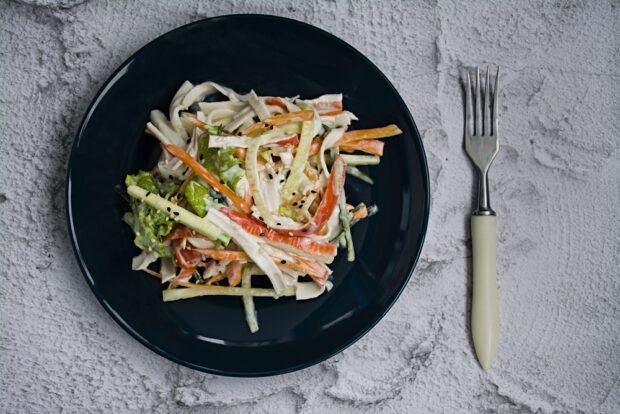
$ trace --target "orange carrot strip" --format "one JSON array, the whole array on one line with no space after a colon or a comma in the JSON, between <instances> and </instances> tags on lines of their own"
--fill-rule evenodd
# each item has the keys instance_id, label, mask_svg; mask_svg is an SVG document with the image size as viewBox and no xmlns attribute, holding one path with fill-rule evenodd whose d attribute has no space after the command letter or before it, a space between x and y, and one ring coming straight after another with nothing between
<instances>
[{"instance_id":1,"label":"orange carrot strip","mask_svg":"<svg viewBox=\"0 0 620 414\"><path fill-rule=\"evenodd\" d=\"M338 142L338 144L349 143L354 141L376 139L381 138L385 138L397 135L403 133L397 126L393 124L384 127L351 131L345 133L342 138Z\"/></svg>"},{"instance_id":2,"label":"orange carrot strip","mask_svg":"<svg viewBox=\"0 0 620 414\"><path fill-rule=\"evenodd\" d=\"M201 121L196 118L187 116L184 116L183 119L184 119L191 122L194 126L204 130L208 129L207 128L207 124Z\"/></svg>"},{"instance_id":3,"label":"orange carrot strip","mask_svg":"<svg viewBox=\"0 0 620 414\"><path fill-rule=\"evenodd\" d=\"M260 121L249 126L243 130L242 129L242 134L245 135L249 135L259 131L261 132L265 131L269 129L269 126L264 123L265 122Z\"/></svg>"},{"instance_id":4,"label":"orange carrot strip","mask_svg":"<svg viewBox=\"0 0 620 414\"><path fill-rule=\"evenodd\" d=\"M212 187L230 200L233 204L246 213L250 213L250 208L244 201L244 200L235 193L228 187L220 182L218 178L211 173L203 166L187 153L179 147L170 144L165 146L166 150L176 157L180 159L183 163L194 171L194 173L207 182Z\"/></svg>"},{"instance_id":5,"label":"orange carrot strip","mask_svg":"<svg viewBox=\"0 0 620 414\"><path fill-rule=\"evenodd\" d=\"M277 97L273 97L271 98L267 98L265 102L266 104L270 105L274 105L278 106L283 109L283 110L288 111L288 107L287 106L281 98Z\"/></svg>"},{"instance_id":6,"label":"orange carrot strip","mask_svg":"<svg viewBox=\"0 0 620 414\"><path fill-rule=\"evenodd\" d=\"M333 110L329 111L319 111L319 115L324 116L336 116L341 114L345 111L339 110Z\"/></svg>"},{"instance_id":7,"label":"orange carrot strip","mask_svg":"<svg viewBox=\"0 0 620 414\"><path fill-rule=\"evenodd\" d=\"M316 283L322 286L326 281L331 273L331 271L325 264L310 260L297 255L292 256L301 263L306 269L304 273L308 274Z\"/></svg>"},{"instance_id":8,"label":"orange carrot strip","mask_svg":"<svg viewBox=\"0 0 620 414\"><path fill-rule=\"evenodd\" d=\"M219 260L249 260L248 256L245 252L241 251L235 251L214 249L194 248L193 251L201 254L208 258Z\"/></svg>"},{"instance_id":9,"label":"orange carrot strip","mask_svg":"<svg viewBox=\"0 0 620 414\"><path fill-rule=\"evenodd\" d=\"M292 145L298 145L299 143L299 138L298 134L293 134L291 136L269 144L270 145L277 145L281 146Z\"/></svg>"},{"instance_id":10,"label":"orange carrot strip","mask_svg":"<svg viewBox=\"0 0 620 414\"><path fill-rule=\"evenodd\" d=\"M383 152L384 142L377 140L361 140L357 141L337 144L343 151L348 152L361 151L369 154L382 156Z\"/></svg>"},{"instance_id":11,"label":"orange carrot strip","mask_svg":"<svg viewBox=\"0 0 620 414\"><path fill-rule=\"evenodd\" d=\"M253 199L251 189L250 191L249 186L247 186L246 189L246 191L244 195L244 200L247 205L252 205L252 203Z\"/></svg>"},{"instance_id":12,"label":"orange carrot strip","mask_svg":"<svg viewBox=\"0 0 620 414\"><path fill-rule=\"evenodd\" d=\"M261 131L268 130L270 126L277 126L290 123L307 121L312 120L314 116L314 112L310 110L305 110L291 113L278 114L259 122L253 124L243 130L242 133L246 135Z\"/></svg>"},{"instance_id":13,"label":"orange carrot strip","mask_svg":"<svg viewBox=\"0 0 620 414\"><path fill-rule=\"evenodd\" d=\"M312 106L318 110L323 110L327 109L336 110L342 110L343 106L342 101L330 101L328 102L318 102L312 103Z\"/></svg>"},{"instance_id":14,"label":"orange carrot strip","mask_svg":"<svg viewBox=\"0 0 620 414\"><path fill-rule=\"evenodd\" d=\"M264 120L264 123L271 125L281 125L289 123L298 122L309 121L314 118L314 111L310 110L304 110L302 111L275 115L271 117Z\"/></svg>"},{"instance_id":15,"label":"orange carrot strip","mask_svg":"<svg viewBox=\"0 0 620 414\"><path fill-rule=\"evenodd\" d=\"M329 270L325 271L324 269L319 266L316 266L310 263L317 263L309 261L300 260L299 259L300 263L285 261L285 263L281 263L284 261L275 261L278 266L287 268L299 273L308 275L314 280L321 285L326 281L329 275Z\"/></svg>"}]
</instances>

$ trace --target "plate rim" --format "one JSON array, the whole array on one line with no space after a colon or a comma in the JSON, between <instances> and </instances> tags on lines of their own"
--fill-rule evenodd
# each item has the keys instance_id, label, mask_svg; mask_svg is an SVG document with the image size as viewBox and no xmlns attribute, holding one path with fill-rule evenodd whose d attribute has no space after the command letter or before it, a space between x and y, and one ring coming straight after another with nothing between
<instances>
[{"instance_id":1,"label":"plate rim","mask_svg":"<svg viewBox=\"0 0 620 414\"><path fill-rule=\"evenodd\" d=\"M289 373L310 367L324 361L345 350L362 338L380 322L395 304L412 277L424 247L430 217L431 197L431 190L427 157L419 130L408 106L387 76L364 54L341 38L317 26L292 18L268 14L254 13L241 13L214 16L190 22L163 33L141 46L119 65L103 83L92 98L79 124L69 155L65 177L65 211L71 244L74 255L84 279L97 300L114 321L142 345L160 356L180 365L206 373L229 377L265 377ZM407 274L393 295L387 306L376 313L367 325L334 349L317 357L289 367L256 372L252 371L230 371L212 368L190 362L166 351L142 336L124 321L108 304L95 287L95 283L82 256L76 235L73 220L71 198L71 182L72 162L82 135L92 113L94 107L119 73L124 70L141 51L164 37L191 27L209 23L213 21L249 17L285 21L318 32L332 40L341 44L367 63L394 93L400 106L405 109L405 114L411 123L415 137L414 144L418 147L423 174L422 181L427 190L424 202L424 208L421 227L419 232L420 248L412 261Z\"/></svg>"}]
</instances>

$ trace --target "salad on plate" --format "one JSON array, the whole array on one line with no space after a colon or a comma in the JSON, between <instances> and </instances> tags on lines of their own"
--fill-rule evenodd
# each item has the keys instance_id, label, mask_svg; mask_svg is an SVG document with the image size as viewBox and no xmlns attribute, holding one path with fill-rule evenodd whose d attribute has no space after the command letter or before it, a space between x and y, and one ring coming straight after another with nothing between
<instances>
[{"instance_id":1,"label":"salad on plate","mask_svg":"<svg viewBox=\"0 0 620 414\"><path fill-rule=\"evenodd\" d=\"M132 270L142 270L162 280L164 302L214 295L241 297L250 331L257 332L259 327L253 298L293 296L298 300L312 299L332 289L332 271L329 267L338 253L339 246L346 249L347 260L355 261L355 252L350 227L378 212L377 206L360 203L354 206L347 202L344 183L348 174L372 185L372 179L358 167L379 165L385 143L379 140L403 133L395 124L370 129L348 130L356 116L343 108L343 94L326 94L310 100L297 97L258 96L253 90L244 95L211 81L195 85L186 80L174 95L167 114L153 109L145 131L160 143L162 150L160 159L152 171L140 171L125 178L126 191L131 209L123 218L133 231L135 244L142 252L132 260ZM270 282L259 287L256 282L265 278Z\"/></svg>"}]
</instances>

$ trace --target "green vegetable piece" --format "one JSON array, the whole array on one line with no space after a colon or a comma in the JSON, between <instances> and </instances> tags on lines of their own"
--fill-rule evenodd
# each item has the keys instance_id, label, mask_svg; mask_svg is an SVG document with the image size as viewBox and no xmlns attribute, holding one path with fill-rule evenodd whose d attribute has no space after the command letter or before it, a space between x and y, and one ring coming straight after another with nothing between
<instances>
[{"instance_id":1,"label":"green vegetable piece","mask_svg":"<svg viewBox=\"0 0 620 414\"><path fill-rule=\"evenodd\" d=\"M127 223L131 226L135 234L134 243L137 247L145 251L152 252L156 252L161 256L165 257L170 255L169 249L164 246L162 239L171 231L174 224L164 213L138 200L132 198L130 201L130 206L132 210L131 215L124 218ZM160 195L165 198L168 198L177 191L178 185L175 181L157 177L149 172L144 171L140 171L134 175L127 175L125 181L126 187L137 186L153 194Z\"/></svg>"},{"instance_id":2,"label":"green vegetable piece","mask_svg":"<svg viewBox=\"0 0 620 414\"><path fill-rule=\"evenodd\" d=\"M270 163L272 162L271 153L269 150L261 150L260 152L259 150L259 155L266 163Z\"/></svg>"},{"instance_id":3,"label":"green vegetable piece","mask_svg":"<svg viewBox=\"0 0 620 414\"><path fill-rule=\"evenodd\" d=\"M180 186L175 180L159 178L159 194L165 198L169 198L177 192Z\"/></svg>"},{"instance_id":4,"label":"green vegetable piece","mask_svg":"<svg viewBox=\"0 0 620 414\"><path fill-rule=\"evenodd\" d=\"M133 199L131 202L132 214L131 224L135 235L134 240L134 244L139 248L145 251L156 252L163 257L170 256L170 252L163 246L162 238L168 234L172 229L174 222L168 219L165 214L137 200Z\"/></svg>"},{"instance_id":5,"label":"green vegetable piece","mask_svg":"<svg viewBox=\"0 0 620 414\"><path fill-rule=\"evenodd\" d=\"M155 177L152 173L144 171L140 171L135 175L127 175L125 181L126 186L135 185L153 193L161 195L165 198L169 197L177 191L179 184L174 180L161 177Z\"/></svg>"},{"instance_id":6,"label":"green vegetable piece","mask_svg":"<svg viewBox=\"0 0 620 414\"><path fill-rule=\"evenodd\" d=\"M372 185L374 182L371 177L366 174L359 169L359 168L352 166L347 166L346 169L347 174L349 174L367 183Z\"/></svg>"},{"instance_id":7,"label":"green vegetable piece","mask_svg":"<svg viewBox=\"0 0 620 414\"><path fill-rule=\"evenodd\" d=\"M283 216L288 217L295 220L296 214L293 210L289 208L284 206L280 206L278 209L278 213Z\"/></svg>"},{"instance_id":8,"label":"green vegetable piece","mask_svg":"<svg viewBox=\"0 0 620 414\"><path fill-rule=\"evenodd\" d=\"M234 147L226 148L208 148L209 134L202 134L199 139L199 159L207 170L222 180L227 185L234 190L236 190L236 186L241 179L245 175L244 170L240 167L241 161L234 155L235 151Z\"/></svg>"},{"instance_id":9,"label":"green vegetable piece","mask_svg":"<svg viewBox=\"0 0 620 414\"><path fill-rule=\"evenodd\" d=\"M184 194L187 201L193 210L198 216L203 217L206 215L208 207L207 201L210 197L207 188L195 181L190 181L186 187Z\"/></svg>"},{"instance_id":10,"label":"green vegetable piece","mask_svg":"<svg viewBox=\"0 0 620 414\"><path fill-rule=\"evenodd\" d=\"M216 242L221 242L224 247L229 243L231 237L221 232L223 231L206 219L202 218L179 206L161 197L154 194L150 194L142 188L132 185L127 188L127 193L137 201L144 205L157 210L168 217L171 223L178 222L190 228Z\"/></svg>"},{"instance_id":11,"label":"green vegetable piece","mask_svg":"<svg viewBox=\"0 0 620 414\"><path fill-rule=\"evenodd\" d=\"M341 155L347 166L373 165L378 165L380 162L380 156L364 155L358 155L344 154Z\"/></svg>"},{"instance_id":12,"label":"green vegetable piece","mask_svg":"<svg viewBox=\"0 0 620 414\"><path fill-rule=\"evenodd\" d=\"M234 165L234 166L220 173L221 178L228 186L234 190L236 190L236 187L239 182L245 175L245 171L238 165Z\"/></svg>"},{"instance_id":13,"label":"green vegetable piece","mask_svg":"<svg viewBox=\"0 0 620 414\"><path fill-rule=\"evenodd\" d=\"M140 171L135 175L127 175L125 181L126 186L136 185L148 191L155 193L159 193L159 188L158 184L152 174L148 172L144 171Z\"/></svg>"}]
</instances>

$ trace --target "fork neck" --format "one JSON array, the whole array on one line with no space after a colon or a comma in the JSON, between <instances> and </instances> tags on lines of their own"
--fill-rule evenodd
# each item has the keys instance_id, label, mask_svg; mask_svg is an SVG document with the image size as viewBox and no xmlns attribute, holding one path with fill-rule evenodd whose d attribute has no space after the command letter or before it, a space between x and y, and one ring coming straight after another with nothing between
<instances>
[{"instance_id":1,"label":"fork neck","mask_svg":"<svg viewBox=\"0 0 620 414\"><path fill-rule=\"evenodd\" d=\"M479 177L478 200L478 204L476 209L473 213L473 215L482 216L495 216L495 213L492 209L490 205L489 191L488 180L488 176L487 171L479 171Z\"/></svg>"}]
</instances>

